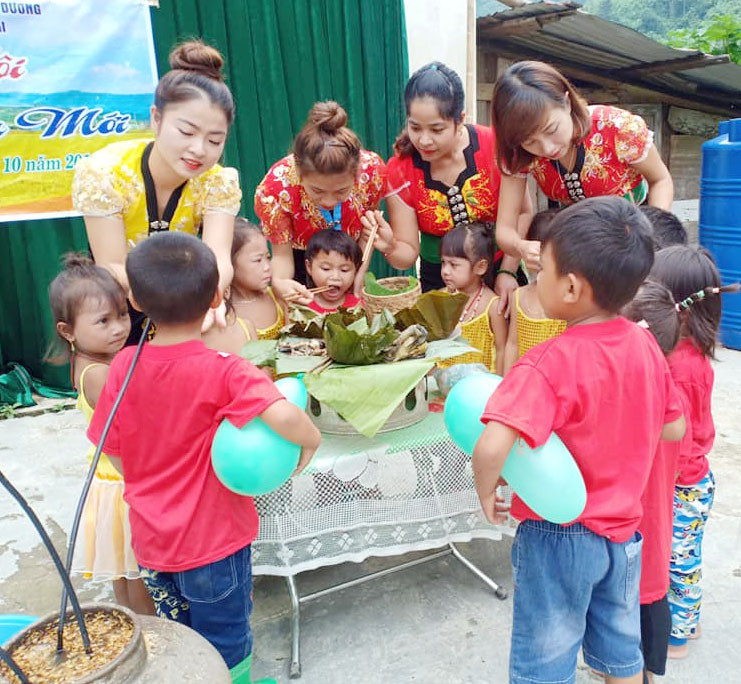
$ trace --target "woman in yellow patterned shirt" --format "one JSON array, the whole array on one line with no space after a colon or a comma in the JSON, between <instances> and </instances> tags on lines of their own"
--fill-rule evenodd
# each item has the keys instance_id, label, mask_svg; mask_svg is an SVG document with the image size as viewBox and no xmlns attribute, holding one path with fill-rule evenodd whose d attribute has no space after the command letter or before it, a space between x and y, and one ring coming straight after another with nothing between
<instances>
[{"instance_id":1,"label":"woman in yellow patterned shirt","mask_svg":"<svg viewBox=\"0 0 741 684\"><path fill-rule=\"evenodd\" d=\"M233 272L230 256L234 218L240 207L241 193L236 169L218 166L233 116L234 105L231 93L221 77L223 59L218 51L198 41L190 41L175 47L170 54L171 70L159 80L151 113L151 124L155 134L154 140L135 140L113 143L78 163L73 184L73 204L83 215L91 250L97 263L109 269L128 290L124 264L128 251L152 232L177 230L201 236L216 254L219 272L219 290L222 294L231 281ZM130 342L138 340L140 325L133 325ZM216 317L223 321L223 312Z\"/></svg>"}]
</instances>

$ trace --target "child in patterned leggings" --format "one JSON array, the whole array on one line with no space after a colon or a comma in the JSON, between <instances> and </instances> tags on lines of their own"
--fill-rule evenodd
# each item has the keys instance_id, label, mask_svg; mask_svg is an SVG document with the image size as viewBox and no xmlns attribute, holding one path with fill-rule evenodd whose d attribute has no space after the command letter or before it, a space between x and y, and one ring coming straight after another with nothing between
<instances>
[{"instance_id":1,"label":"child in patterned leggings","mask_svg":"<svg viewBox=\"0 0 741 684\"><path fill-rule=\"evenodd\" d=\"M670 587L668 596L672 620L668 657L681 658L687 655L687 640L699 637L699 621L702 591L700 586L703 533L714 498L715 482L707 456L712 447L715 432L711 411L711 398L714 376L710 361L714 357L715 343L721 315L721 292L738 291L738 285L721 287L721 278L711 255L705 249L678 245L658 251L651 276L668 287L676 301L681 320L680 342L668 358L671 374L678 388L686 394L691 408L692 444L688 454L681 455L674 497L674 523L670 572Z\"/></svg>"}]
</instances>

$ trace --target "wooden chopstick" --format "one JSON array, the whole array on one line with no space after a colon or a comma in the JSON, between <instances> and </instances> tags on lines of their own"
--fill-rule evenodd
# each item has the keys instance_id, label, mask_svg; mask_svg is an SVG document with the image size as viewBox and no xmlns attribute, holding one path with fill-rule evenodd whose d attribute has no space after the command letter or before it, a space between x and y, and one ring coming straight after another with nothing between
<instances>
[{"instance_id":1,"label":"wooden chopstick","mask_svg":"<svg viewBox=\"0 0 741 684\"><path fill-rule=\"evenodd\" d=\"M310 288L309 291L313 294L318 294L329 290L333 288L330 286L320 286L322 287L318 287Z\"/></svg>"},{"instance_id":2,"label":"wooden chopstick","mask_svg":"<svg viewBox=\"0 0 741 684\"><path fill-rule=\"evenodd\" d=\"M361 266L366 264L370 258L374 248L373 245L378 229L378 223L376 222L371 229L369 237L364 249L362 257Z\"/></svg>"}]
</instances>

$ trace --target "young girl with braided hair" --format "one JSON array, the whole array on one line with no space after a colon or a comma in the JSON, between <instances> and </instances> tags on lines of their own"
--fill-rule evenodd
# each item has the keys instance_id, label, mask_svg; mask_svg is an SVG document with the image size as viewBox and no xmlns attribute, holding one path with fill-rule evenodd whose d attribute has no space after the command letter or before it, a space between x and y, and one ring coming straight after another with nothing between
<instances>
[{"instance_id":1,"label":"young girl with braided hair","mask_svg":"<svg viewBox=\"0 0 741 684\"><path fill-rule=\"evenodd\" d=\"M668 595L672 624L668 657L681 658L687 655L687 640L699 637L699 623L701 600L701 552L704 529L714 498L715 482L708 460L715 434L711 410L711 399L714 375L710 360L714 358L716 341L721 315L721 293L738 292L739 284L722 286L720 274L710 253L705 248L676 245L657 252L651 276L666 286L674 297L680 318L680 341L668 358L671 374L677 386L688 396L693 437L689 453L681 458L674 494L674 524L670 572L670 586Z\"/></svg>"}]
</instances>

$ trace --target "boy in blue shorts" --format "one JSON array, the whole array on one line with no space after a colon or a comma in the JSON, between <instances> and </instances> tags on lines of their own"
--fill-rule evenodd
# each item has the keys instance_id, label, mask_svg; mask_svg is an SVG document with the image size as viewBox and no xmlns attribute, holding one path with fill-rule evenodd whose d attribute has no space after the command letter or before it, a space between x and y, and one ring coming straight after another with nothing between
<instances>
[{"instance_id":1,"label":"boy in blue shorts","mask_svg":"<svg viewBox=\"0 0 741 684\"><path fill-rule=\"evenodd\" d=\"M124 477L124 498L129 505L132 547L159 616L183 623L200 633L216 648L231 671L232 681L239 684L250 682L253 635L249 624L252 607L251 545L258 533L258 518L253 499L228 490L217 478L211 464L211 447L216 430L225 418L239 429L258 416L284 439L303 446L297 472L306 466L320 442L320 433L303 410L289 402L263 373L243 358L206 348L201 339L201 326L209 308L219 304L217 261L210 248L194 236L175 231L155 234L135 247L127 257L126 269L134 302L157 326L153 340L145 344L104 442L104 450ZM89 439L97 444L132 361L135 347L124 348L114 359L88 431ZM274 454L264 453L259 456L269 460Z\"/></svg>"},{"instance_id":2,"label":"boy in blue shorts","mask_svg":"<svg viewBox=\"0 0 741 684\"><path fill-rule=\"evenodd\" d=\"M560 525L542 520L515 495L511 514L521 521L512 550L515 589L510 664L510 683L573 684L579 647L588 666L606 674L607 683L641 684L642 679L639 598L641 536L636 532L642 511L640 500L659 440L680 440L685 429L681 406L663 354L649 332L616 313L631 300L653 264L652 228L636 207L621 198L590 198L560 212L554 219L541 251L542 268L537 281L537 293L548 317L568 321L565 333L533 348L510 371L490 399L481 419L487 425L472 455L476 486L486 517L493 522L502 519L502 508L495 492L503 465L516 438L538 447L555 431L566 445L580 469L588 492L585 510L572 524Z\"/></svg>"}]
</instances>

